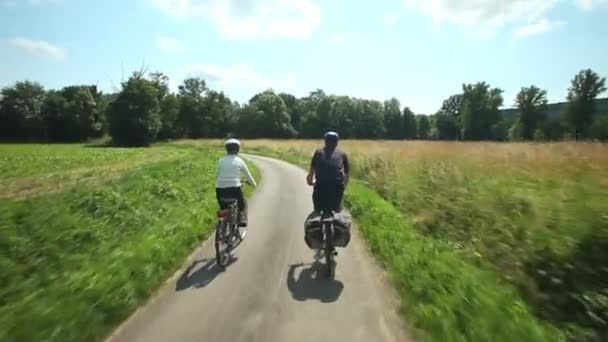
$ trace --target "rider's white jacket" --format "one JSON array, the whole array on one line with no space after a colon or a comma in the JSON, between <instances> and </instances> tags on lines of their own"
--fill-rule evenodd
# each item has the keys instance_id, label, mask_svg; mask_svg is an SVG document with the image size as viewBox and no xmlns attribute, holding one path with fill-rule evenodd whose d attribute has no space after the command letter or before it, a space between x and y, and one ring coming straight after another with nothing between
<instances>
[{"instance_id":1,"label":"rider's white jacket","mask_svg":"<svg viewBox=\"0 0 608 342\"><path fill-rule=\"evenodd\" d=\"M245 162L239 157L235 155L229 154L219 160L218 171L218 175L216 183L216 188L226 188L241 187L241 176L244 172L249 181L253 186L257 185L249 170Z\"/></svg>"}]
</instances>

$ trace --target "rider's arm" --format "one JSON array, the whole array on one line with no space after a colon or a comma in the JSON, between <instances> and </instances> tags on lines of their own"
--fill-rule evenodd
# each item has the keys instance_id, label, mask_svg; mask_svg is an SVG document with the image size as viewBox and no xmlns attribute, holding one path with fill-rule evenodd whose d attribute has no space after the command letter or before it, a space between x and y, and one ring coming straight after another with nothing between
<instances>
[{"instance_id":1,"label":"rider's arm","mask_svg":"<svg viewBox=\"0 0 608 342\"><path fill-rule=\"evenodd\" d=\"M350 173L350 167L347 155L348 154L344 153L343 158L343 163L345 175L345 185L348 185Z\"/></svg>"},{"instance_id":2,"label":"rider's arm","mask_svg":"<svg viewBox=\"0 0 608 342\"><path fill-rule=\"evenodd\" d=\"M257 186L257 184L255 181L255 180L251 174L246 164L242 159L242 166L241 170L244 171L250 184L254 186Z\"/></svg>"},{"instance_id":3,"label":"rider's arm","mask_svg":"<svg viewBox=\"0 0 608 342\"><path fill-rule=\"evenodd\" d=\"M312 158L308 174L306 179L309 186L314 184L314 180L316 164L317 152L315 152Z\"/></svg>"}]
</instances>

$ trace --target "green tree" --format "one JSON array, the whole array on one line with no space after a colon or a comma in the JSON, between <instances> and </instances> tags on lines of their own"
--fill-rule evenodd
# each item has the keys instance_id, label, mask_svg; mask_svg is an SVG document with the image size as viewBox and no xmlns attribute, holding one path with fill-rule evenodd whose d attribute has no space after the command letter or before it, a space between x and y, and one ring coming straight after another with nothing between
<instances>
[{"instance_id":1,"label":"green tree","mask_svg":"<svg viewBox=\"0 0 608 342\"><path fill-rule=\"evenodd\" d=\"M317 89L309 93L308 97L301 98L298 102L298 112L300 113L299 130L300 136L306 138L318 138L327 128L323 118L327 119L329 116L329 112L331 109L331 102L325 101L324 100L327 96L324 91L320 89ZM320 106L322 101L325 106Z\"/></svg>"},{"instance_id":2,"label":"green tree","mask_svg":"<svg viewBox=\"0 0 608 342\"><path fill-rule=\"evenodd\" d=\"M208 132L208 136L215 138L222 138L234 132L236 123L236 119L233 114L234 108L231 99L222 92L220 92L209 90L205 96L203 104L206 122L206 126L211 128Z\"/></svg>"},{"instance_id":3,"label":"green tree","mask_svg":"<svg viewBox=\"0 0 608 342\"><path fill-rule=\"evenodd\" d=\"M603 141L608 141L608 114L603 115L598 115L595 117L590 130L592 138Z\"/></svg>"},{"instance_id":4,"label":"green tree","mask_svg":"<svg viewBox=\"0 0 608 342\"><path fill-rule=\"evenodd\" d=\"M289 138L294 137L296 133L291 125L290 118L287 112L287 108L281 97L271 90L257 94L252 98L247 106L241 110L239 124L239 128L243 135L248 137Z\"/></svg>"},{"instance_id":5,"label":"green tree","mask_svg":"<svg viewBox=\"0 0 608 342\"><path fill-rule=\"evenodd\" d=\"M330 115L332 119L332 123L330 127L326 127L325 129L330 129L337 130L342 138L350 138L354 137L355 125L352 115L355 108L353 99L347 96L333 96L333 98Z\"/></svg>"},{"instance_id":6,"label":"green tree","mask_svg":"<svg viewBox=\"0 0 608 342\"><path fill-rule=\"evenodd\" d=\"M430 133L431 127L429 119L427 115L418 115L417 118L417 124L418 138L423 139L427 139L430 137Z\"/></svg>"},{"instance_id":7,"label":"green tree","mask_svg":"<svg viewBox=\"0 0 608 342\"><path fill-rule=\"evenodd\" d=\"M464 97L463 94L454 94L444 100L441 107L435 116L434 121L436 130L437 138L441 140L455 140L461 138L462 122L463 121L462 114L462 110Z\"/></svg>"},{"instance_id":8,"label":"green tree","mask_svg":"<svg viewBox=\"0 0 608 342\"><path fill-rule=\"evenodd\" d=\"M68 115L67 106L67 102L66 100L60 91L51 90L47 92L46 96L43 103L42 110L49 140L54 141L67 141L78 140L76 139L71 139L70 134L76 130L77 125L74 119Z\"/></svg>"},{"instance_id":9,"label":"green tree","mask_svg":"<svg viewBox=\"0 0 608 342\"><path fill-rule=\"evenodd\" d=\"M287 109L287 112L290 117L291 123L295 130L299 131L300 127L300 123L302 114L300 110L299 102L297 98L293 95L286 93L281 93L277 95L279 95L285 104Z\"/></svg>"},{"instance_id":10,"label":"green tree","mask_svg":"<svg viewBox=\"0 0 608 342\"><path fill-rule=\"evenodd\" d=\"M157 88L154 82L146 78L140 73L135 73L127 81L122 83L122 89L119 93L115 101L111 104L109 115L110 133L115 144L127 146L148 146L154 141L161 127L160 110Z\"/></svg>"},{"instance_id":11,"label":"green tree","mask_svg":"<svg viewBox=\"0 0 608 342\"><path fill-rule=\"evenodd\" d=\"M475 84L463 84L462 118L463 128L463 138L467 140L487 140L496 139L498 134L501 136L506 135L504 127L500 122L502 118L499 108L503 103L502 90L497 88L490 88L490 85L484 82L480 82Z\"/></svg>"},{"instance_id":12,"label":"green tree","mask_svg":"<svg viewBox=\"0 0 608 342\"><path fill-rule=\"evenodd\" d=\"M46 139L46 132L42 109L44 100L46 93L43 86L36 82L25 81L23 82L17 82L12 86L3 88L0 93L0 139L13 140L41 140Z\"/></svg>"},{"instance_id":13,"label":"green tree","mask_svg":"<svg viewBox=\"0 0 608 342\"><path fill-rule=\"evenodd\" d=\"M203 104L204 98L204 93L208 90L204 80L200 78L187 78L178 88L178 94L180 105L180 109L178 123L179 131L181 136L186 136L190 138L203 138L210 129L206 125L205 112Z\"/></svg>"},{"instance_id":14,"label":"green tree","mask_svg":"<svg viewBox=\"0 0 608 342\"><path fill-rule=\"evenodd\" d=\"M542 124L541 128L543 132L545 139L552 141L556 141L564 139L565 134L567 129L566 125L566 121L561 117L550 117L544 122Z\"/></svg>"},{"instance_id":15,"label":"green tree","mask_svg":"<svg viewBox=\"0 0 608 342\"><path fill-rule=\"evenodd\" d=\"M401 106L399 102L396 98L392 98L389 100L384 102L384 116L386 131L386 137L390 139L403 139L405 136L403 117L401 111Z\"/></svg>"},{"instance_id":16,"label":"green tree","mask_svg":"<svg viewBox=\"0 0 608 342\"><path fill-rule=\"evenodd\" d=\"M417 123L415 114L406 106L403 111L403 133L405 139L415 139L417 136Z\"/></svg>"},{"instance_id":17,"label":"green tree","mask_svg":"<svg viewBox=\"0 0 608 342\"><path fill-rule=\"evenodd\" d=\"M521 141L522 139L522 125L519 119L515 120L511 126L508 131L508 139L511 141Z\"/></svg>"},{"instance_id":18,"label":"green tree","mask_svg":"<svg viewBox=\"0 0 608 342\"><path fill-rule=\"evenodd\" d=\"M433 120L436 131L436 135L435 138L441 140L456 140L460 139L461 133L460 125L459 124L454 116L446 114L440 111L435 115L433 116Z\"/></svg>"},{"instance_id":19,"label":"green tree","mask_svg":"<svg viewBox=\"0 0 608 342\"><path fill-rule=\"evenodd\" d=\"M160 116L161 126L158 135L158 139L169 139L182 137L183 130L179 129L180 102L180 98L174 94L170 93L163 97L159 104L160 108Z\"/></svg>"},{"instance_id":20,"label":"green tree","mask_svg":"<svg viewBox=\"0 0 608 342\"><path fill-rule=\"evenodd\" d=\"M521 127L521 136L528 141L534 139L534 135L539 127L541 122L545 120L547 108L547 92L535 86L528 87L523 87L517 95L515 102L520 114L519 119Z\"/></svg>"},{"instance_id":21,"label":"green tree","mask_svg":"<svg viewBox=\"0 0 608 342\"><path fill-rule=\"evenodd\" d=\"M576 138L584 138L589 136L588 130L593 122L596 111L595 99L606 90L605 81L607 80L590 69L586 69L579 72L571 82L567 98L569 102L565 108L565 118L570 125Z\"/></svg>"},{"instance_id":22,"label":"green tree","mask_svg":"<svg viewBox=\"0 0 608 342\"><path fill-rule=\"evenodd\" d=\"M380 101L356 99L353 112L353 116L355 136L359 138L370 139L377 139L383 137L385 133L384 121L382 104Z\"/></svg>"},{"instance_id":23,"label":"green tree","mask_svg":"<svg viewBox=\"0 0 608 342\"><path fill-rule=\"evenodd\" d=\"M462 109L464 97L463 94L457 94L453 95L444 100L440 109L441 114L450 116L454 118L456 122L460 123L462 119Z\"/></svg>"}]
</instances>

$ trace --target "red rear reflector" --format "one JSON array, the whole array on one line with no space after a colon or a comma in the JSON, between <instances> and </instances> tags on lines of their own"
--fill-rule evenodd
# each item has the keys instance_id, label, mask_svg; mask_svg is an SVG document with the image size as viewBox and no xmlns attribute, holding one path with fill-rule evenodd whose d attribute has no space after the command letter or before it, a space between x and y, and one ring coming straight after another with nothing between
<instances>
[{"instance_id":1,"label":"red rear reflector","mask_svg":"<svg viewBox=\"0 0 608 342\"><path fill-rule=\"evenodd\" d=\"M219 218L223 218L227 216L227 211L221 210L217 212L217 217Z\"/></svg>"}]
</instances>

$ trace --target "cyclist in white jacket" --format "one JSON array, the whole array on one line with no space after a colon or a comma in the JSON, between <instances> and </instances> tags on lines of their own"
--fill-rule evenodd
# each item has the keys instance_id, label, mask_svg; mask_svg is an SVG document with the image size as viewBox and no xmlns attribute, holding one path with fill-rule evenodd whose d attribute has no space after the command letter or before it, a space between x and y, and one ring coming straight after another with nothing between
<instances>
[{"instance_id":1,"label":"cyclist in white jacket","mask_svg":"<svg viewBox=\"0 0 608 342\"><path fill-rule=\"evenodd\" d=\"M226 206L221 199L226 198L238 199L238 206L240 213L240 221L239 225L243 227L247 226L247 206L242 189L241 176L244 172L250 185L256 186L257 185L246 164L238 155L240 148L240 141L236 139L228 139L225 143L225 147L227 154L219 160L218 167L218 174L216 184L216 196L221 209L226 209Z\"/></svg>"}]
</instances>

